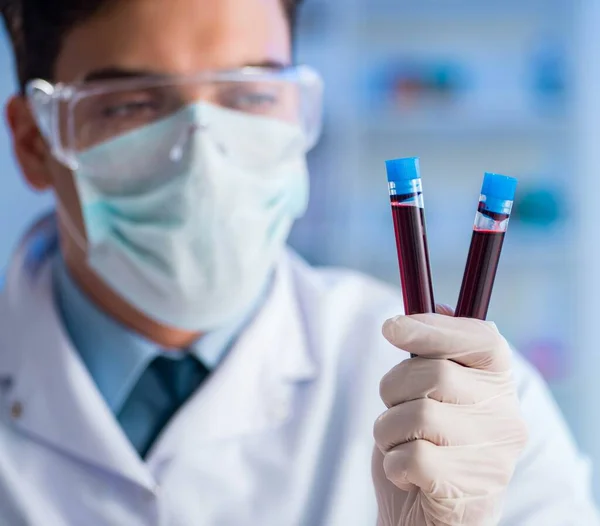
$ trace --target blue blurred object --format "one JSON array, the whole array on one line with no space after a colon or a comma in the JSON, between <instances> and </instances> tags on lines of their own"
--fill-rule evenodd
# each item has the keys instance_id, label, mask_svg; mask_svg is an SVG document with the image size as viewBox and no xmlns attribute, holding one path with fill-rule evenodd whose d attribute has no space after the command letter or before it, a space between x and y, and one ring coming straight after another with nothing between
<instances>
[{"instance_id":1,"label":"blue blurred object","mask_svg":"<svg viewBox=\"0 0 600 526\"><path fill-rule=\"evenodd\" d=\"M559 222L566 214L563 193L553 188L537 186L529 186L520 193L515 202L513 219L525 225L540 227L549 227Z\"/></svg>"},{"instance_id":2,"label":"blue blurred object","mask_svg":"<svg viewBox=\"0 0 600 526\"><path fill-rule=\"evenodd\" d=\"M540 45L538 45L533 54L531 66L533 77L533 88L537 107L547 112L561 109L563 104L568 80L565 51L560 43L556 38L548 37L544 37Z\"/></svg>"}]
</instances>

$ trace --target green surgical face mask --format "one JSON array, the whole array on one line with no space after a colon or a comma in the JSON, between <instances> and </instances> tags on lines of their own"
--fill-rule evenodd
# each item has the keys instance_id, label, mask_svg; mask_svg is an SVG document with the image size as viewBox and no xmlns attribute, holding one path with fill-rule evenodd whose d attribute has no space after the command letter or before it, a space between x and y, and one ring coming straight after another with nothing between
<instances>
[{"instance_id":1,"label":"green surgical face mask","mask_svg":"<svg viewBox=\"0 0 600 526\"><path fill-rule=\"evenodd\" d=\"M106 142L83 153L84 166L105 166L102 174L81 170L75 173L75 182L81 202L87 239L86 248L89 266L113 289L129 303L152 319L165 325L191 331L206 331L216 328L243 313L263 289L285 244L294 220L304 214L308 198L308 176L303 145L305 141L300 128L283 122L224 109L205 103L197 103L166 119ZM182 129L193 130L182 138L168 159L156 158L163 144ZM217 137L224 132L234 137L225 149Z\"/></svg>"}]
</instances>

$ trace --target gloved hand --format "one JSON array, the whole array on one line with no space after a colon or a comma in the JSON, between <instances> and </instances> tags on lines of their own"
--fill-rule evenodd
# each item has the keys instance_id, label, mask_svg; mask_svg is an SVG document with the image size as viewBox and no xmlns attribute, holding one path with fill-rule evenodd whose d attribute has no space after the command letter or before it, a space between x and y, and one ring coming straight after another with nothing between
<instances>
[{"instance_id":1,"label":"gloved hand","mask_svg":"<svg viewBox=\"0 0 600 526\"><path fill-rule=\"evenodd\" d=\"M373 477L379 508L378 526L477 526L496 525L500 519L504 491L512 477L517 460L526 442L526 432L511 374L510 348L493 323L434 314L401 316L384 323L383 334L396 347L419 356L399 364L383 378L380 388L382 398L388 409L375 423L374 432L376 446L373 457Z\"/></svg>"}]
</instances>

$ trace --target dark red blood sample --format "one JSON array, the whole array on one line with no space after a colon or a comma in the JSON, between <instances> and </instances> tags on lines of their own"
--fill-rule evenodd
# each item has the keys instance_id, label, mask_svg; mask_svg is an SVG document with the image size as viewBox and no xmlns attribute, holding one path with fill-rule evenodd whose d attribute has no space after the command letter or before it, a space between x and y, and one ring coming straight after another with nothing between
<instances>
[{"instance_id":1,"label":"dark red blood sample","mask_svg":"<svg viewBox=\"0 0 600 526\"><path fill-rule=\"evenodd\" d=\"M455 316L485 320L487 315L496 274L502 248L506 232L500 232L481 230L474 230L465 272Z\"/></svg>"},{"instance_id":2,"label":"dark red blood sample","mask_svg":"<svg viewBox=\"0 0 600 526\"><path fill-rule=\"evenodd\" d=\"M423 209L412 204L406 204L394 200L394 197L400 199L406 196L393 196L392 201L392 210L396 239L405 311L407 315L435 312L435 306L429 257L427 246L426 230Z\"/></svg>"}]
</instances>

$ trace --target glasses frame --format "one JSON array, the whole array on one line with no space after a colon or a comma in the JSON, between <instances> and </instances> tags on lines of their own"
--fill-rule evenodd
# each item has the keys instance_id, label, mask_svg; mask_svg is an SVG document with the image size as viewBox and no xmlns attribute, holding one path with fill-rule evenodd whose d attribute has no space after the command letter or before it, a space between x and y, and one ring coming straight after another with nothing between
<instances>
[{"instance_id":1,"label":"glasses frame","mask_svg":"<svg viewBox=\"0 0 600 526\"><path fill-rule=\"evenodd\" d=\"M52 83L43 79L34 79L27 83L26 88L27 99L41 133L48 142L54 157L59 161L72 170L77 170L79 166L76 153L68 144L73 144L74 130L73 108L84 98L114 91L141 88L158 88L162 86L174 86L197 82L254 82L258 81L281 82L294 82L310 93L312 111L306 116L303 111L304 128L309 131L307 135L307 152L318 142L322 130L323 80L319 73L311 66L301 65L277 69L257 67L248 67L232 70L213 70L190 75L181 75L149 77L139 77L71 83ZM67 144L63 144L63 135L61 131L60 112L61 104L67 104L67 120L66 124Z\"/></svg>"}]
</instances>

